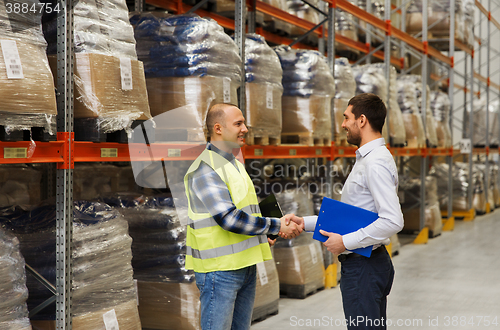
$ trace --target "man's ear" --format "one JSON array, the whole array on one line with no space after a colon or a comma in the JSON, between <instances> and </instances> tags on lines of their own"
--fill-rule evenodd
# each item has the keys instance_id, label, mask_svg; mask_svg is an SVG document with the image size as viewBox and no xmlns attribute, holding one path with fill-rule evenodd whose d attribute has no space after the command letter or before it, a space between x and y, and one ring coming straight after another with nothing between
<instances>
[{"instance_id":1,"label":"man's ear","mask_svg":"<svg viewBox=\"0 0 500 330\"><path fill-rule=\"evenodd\" d=\"M214 133L216 134L220 134L222 133L221 129L222 125L218 123L217 122L214 126Z\"/></svg>"},{"instance_id":2,"label":"man's ear","mask_svg":"<svg viewBox=\"0 0 500 330\"><path fill-rule=\"evenodd\" d=\"M361 114L359 118L359 128L361 128L365 126L368 122L368 121L365 115L363 114Z\"/></svg>"}]
</instances>

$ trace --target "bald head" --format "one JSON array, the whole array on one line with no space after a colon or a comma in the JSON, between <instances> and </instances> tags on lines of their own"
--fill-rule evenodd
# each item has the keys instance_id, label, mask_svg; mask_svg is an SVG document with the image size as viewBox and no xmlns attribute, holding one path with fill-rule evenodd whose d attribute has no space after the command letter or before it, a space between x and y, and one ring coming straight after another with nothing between
<instances>
[{"instance_id":1,"label":"bald head","mask_svg":"<svg viewBox=\"0 0 500 330\"><path fill-rule=\"evenodd\" d=\"M225 126L226 115L225 110L232 107L236 107L235 106L230 104L220 103L221 104L216 104L212 106L209 110L207 114L206 121L207 128L209 141L210 141L210 137L214 136L214 125L218 123L223 126Z\"/></svg>"}]
</instances>

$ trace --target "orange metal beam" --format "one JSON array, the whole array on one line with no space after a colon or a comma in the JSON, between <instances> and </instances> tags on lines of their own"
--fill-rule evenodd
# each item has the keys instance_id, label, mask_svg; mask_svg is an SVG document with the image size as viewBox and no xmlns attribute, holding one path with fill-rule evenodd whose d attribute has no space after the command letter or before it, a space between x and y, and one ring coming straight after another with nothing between
<instances>
[{"instance_id":1,"label":"orange metal beam","mask_svg":"<svg viewBox=\"0 0 500 330\"><path fill-rule=\"evenodd\" d=\"M455 46L471 55L473 54L473 50L469 47L460 41L461 40L455 39Z\"/></svg>"},{"instance_id":2,"label":"orange metal beam","mask_svg":"<svg viewBox=\"0 0 500 330\"><path fill-rule=\"evenodd\" d=\"M64 161L63 157L64 149L64 141L42 142L21 141L17 142L0 142L0 147L2 151L0 154L0 164L11 164L34 163L63 163ZM5 158L6 150L10 148L19 149L26 149L27 157L25 158Z\"/></svg>"},{"instance_id":3,"label":"orange metal beam","mask_svg":"<svg viewBox=\"0 0 500 330\"><path fill-rule=\"evenodd\" d=\"M488 12L481 3L477 0L475 0L475 4L481 12L483 12L486 16L486 17L490 16L488 14Z\"/></svg>"},{"instance_id":4,"label":"orange metal beam","mask_svg":"<svg viewBox=\"0 0 500 330\"><path fill-rule=\"evenodd\" d=\"M393 4L391 4L391 10L393 10L397 8L397 6ZM396 12L396 13L401 14L402 14L401 10L399 8Z\"/></svg>"},{"instance_id":5,"label":"orange metal beam","mask_svg":"<svg viewBox=\"0 0 500 330\"><path fill-rule=\"evenodd\" d=\"M298 158L330 158L332 150L332 146L312 146L292 145L270 146L262 146L254 145L250 146L246 145L242 149L244 159L274 159L279 158L283 159Z\"/></svg>"}]
</instances>

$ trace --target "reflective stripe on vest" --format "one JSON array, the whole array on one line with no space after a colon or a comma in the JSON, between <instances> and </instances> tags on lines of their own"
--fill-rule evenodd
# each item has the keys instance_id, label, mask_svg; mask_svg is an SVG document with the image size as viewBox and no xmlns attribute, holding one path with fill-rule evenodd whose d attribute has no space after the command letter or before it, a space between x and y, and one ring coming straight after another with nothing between
<instances>
[{"instance_id":1,"label":"reflective stripe on vest","mask_svg":"<svg viewBox=\"0 0 500 330\"><path fill-rule=\"evenodd\" d=\"M264 235L258 235L260 236L255 236L241 242L234 244L206 250L199 251L201 250L194 249L189 246L186 247L186 254L198 259L206 259L215 258L238 253L251 248L267 242L267 237Z\"/></svg>"}]
</instances>

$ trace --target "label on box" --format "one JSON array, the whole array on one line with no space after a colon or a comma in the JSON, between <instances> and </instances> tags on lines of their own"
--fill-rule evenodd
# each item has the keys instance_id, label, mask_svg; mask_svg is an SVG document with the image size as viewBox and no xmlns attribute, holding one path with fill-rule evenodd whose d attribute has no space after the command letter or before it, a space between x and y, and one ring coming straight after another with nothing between
<instances>
[{"instance_id":1,"label":"label on box","mask_svg":"<svg viewBox=\"0 0 500 330\"><path fill-rule=\"evenodd\" d=\"M103 320L105 325L105 329L108 330L119 330L119 326L115 311L114 309L111 310L103 314Z\"/></svg>"},{"instance_id":2,"label":"label on box","mask_svg":"<svg viewBox=\"0 0 500 330\"><path fill-rule=\"evenodd\" d=\"M472 148L472 144L471 139L461 139L459 143L459 148L461 153L464 154L468 154L471 152Z\"/></svg>"},{"instance_id":3,"label":"label on box","mask_svg":"<svg viewBox=\"0 0 500 330\"><path fill-rule=\"evenodd\" d=\"M223 102L226 103L230 103L231 101L231 91L230 93L231 85L231 80L228 78L223 78Z\"/></svg>"},{"instance_id":4,"label":"label on box","mask_svg":"<svg viewBox=\"0 0 500 330\"><path fill-rule=\"evenodd\" d=\"M271 86L267 86L266 97L266 107L269 109L273 109L273 87Z\"/></svg>"},{"instance_id":5,"label":"label on box","mask_svg":"<svg viewBox=\"0 0 500 330\"><path fill-rule=\"evenodd\" d=\"M268 277L264 262L261 262L257 264L256 265L258 276L262 287L268 283Z\"/></svg>"},{"instance_id":6,"label":"label on box","mask_svg":"<svg viewBox=\"0 0 500 330\"><path fill-rule=\"evenodd\" d=\"M131 59L129 58L120 58L120 64L121 80L122 90L131 90L133 89L132 80L132 74Z\"/></svg>"},{"instance_id":7,"label":"label on box","mask_svg":"<svg viewBox=\"0 0 500 330\"><path fill-rule=\"evenodd\" d=\"M20 58L16 42L15 40L0 40L3 56L7 73L7 79L23 79L24 77Z\"/></svg>"},{"instance_id":8,"label":"label on box","mask_svg":"<svg viewBox=\"0 0 500 330\"><path fill-rule=\"evenodd\" d=\"M316 245L313 243L314 244L310 244L309 247L311 255L311 260L313 264L316 264L318 262L317 253Z\"/></svg>"}]
</instances>

